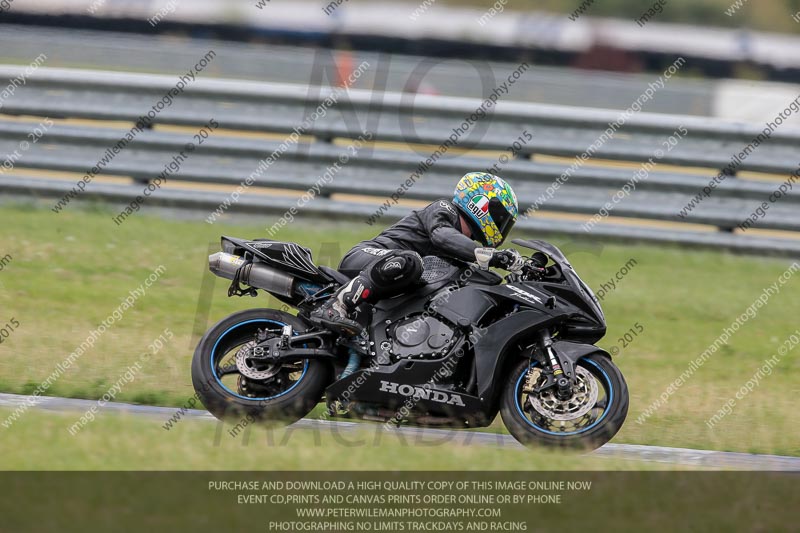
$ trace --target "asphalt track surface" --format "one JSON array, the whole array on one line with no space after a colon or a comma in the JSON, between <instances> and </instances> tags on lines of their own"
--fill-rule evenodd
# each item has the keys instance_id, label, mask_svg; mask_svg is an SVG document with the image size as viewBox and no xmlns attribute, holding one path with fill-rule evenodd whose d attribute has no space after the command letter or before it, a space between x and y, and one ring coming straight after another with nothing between
<instances>
[{"instance_id":1,"label":"asphalt track surface","mask_svg":"<svg viewBox=\"0 0 800 533\"><path fill-rule=\"evenodd\" d=\"M746 453L609 443L590 454L599 457L614 457L619 459L662 463L707 469L723 469L785 471L800 471L800 457L750 454ZM521 445L510 435L475 431L459 431L440 429L406 427L387 429L380 423L368 424L340 421L325 421L304 419L294 424L294 428L342 433L359 429L399 434L409 440L425 443L447 442L466 445L480 445L511 449L522 449ZM125 413L159 419L165 422L177 412L176 408L110 402L98 409L106 413ZM84 411L98 403L94 400L74 399L55 397L37 397L33 408L52 411ZM29 396L0 393L0 407L15 408L28 402ZM192 409L183 414L183 418L208 421L217 421L208 411Z\"/></svg>"}]
</instances>

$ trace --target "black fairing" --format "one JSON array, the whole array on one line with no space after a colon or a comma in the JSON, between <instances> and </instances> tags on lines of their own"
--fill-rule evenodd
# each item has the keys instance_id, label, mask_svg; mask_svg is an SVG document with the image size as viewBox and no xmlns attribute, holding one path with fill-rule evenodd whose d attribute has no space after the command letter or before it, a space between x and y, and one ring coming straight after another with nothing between
<instances>
[{"instance_id":1,"label":"black fairing","mask_svg":"<svg viewBox=\"0 0 800 533\"><path fill-rule=\"evenodd\" d=\"M465 272L464 275L468 283L472 284L489 285L500 285L504 279L493 271L480 269L472 265L470 265Z\"/></svg>"},{"instance_id":2,"label":"black fairing","mask_svg":"<svg viewBox=\"0 0 800 533\"><path fill-rule=\"evenodd\" d=\"M483 318L495 305L496 301L479 286L469 285L465 287L439 293L430 302L430 309L437 314L462 327L466 327L480 322Z\"/></svg>"},{"instance_id":3,"label":"black fairing","mask_svg":"<svg viewBox=\"0 0 800 533\"><path fill-rule=\"evenodd\" d=\"M574 298L570 298L571 303L587 310L591 320L601 326L604 334L606 325L603 311L593 291L582 281L560 249L549 243L539 240L531 240L513 239L513 243L527 248L544 252L555 262L555 269L563 275L567 286L573 289Z\"/></svg>"},{"instance_id":4,"label":"black fairing","mask_svg":"<svg viewBox=\"0 0 800 533\"><path fill-rule=\"evenodd\" d=\"M550 315L534 310L516 313L495 323L476 334L479 339L475 345L475 362L478 390L478 396L487 402L491 402L495 397L495 393L502 384L500 376L505 358L515 355L509 352L521 340L533 331L552 326L558 322L560 317Z\"/></svg>"},{"instance_id":5,"label":"black fairing","mask_svg":"<svg viewBox=\"0 0 800 533\"><path fill-rule=\"evenodd\" d=\"M310 250L295 243L275 241L266 239L246 240L222 236L222 248L225 252L247 257L248 253L256 261L261 261L274 268L308 281L325 284L333 281L332 277L322 271L313 263L312 254Z\"/></svg>"},{"instance_id":6,"label":"black fairing","mask_svg":"<svg viewBox=\"0 0 800 533\"><path fill-rule=\"evenodd\" d=\"M408 394L391 392L392 383L407 387L415 385L421 386L432 381L435 375L444 365L444 360L430 361L399 361L373 369L357 371L345 378L335 382L326 389L327 398L337 398L377 405L394 409L402 406L409 398ZM455 419L473 419L485 412L485 407L479 399L453 387L453 383L446 379L437 379L434 387L428 387L429 397L417 397L413 402L414 408L440 416L451 417Z\"/></svg>"},{"instance_id":7,"label":"black fairing","mask_svg":"<svg viewBox=\"0 0 800 533\"><path fill-rule=\"evenodd\" d=\"M543 251L554 261L550 277L540 281L517 281L501 284L502 278L491 272L463 269L450 275L450 284L437 292L425 287L413 294L379 303L373 321L373 333L376 346L390 338L389 324L404 317L421 313L425 310L460 329L473 345L476 396L480 399L485 409L491 410L502 382L502 374L509 358L522 356L522 346L530 343L538 331L546 329L557 333L555 349L574 362L581 357L601 350L591 344L604 336L606 329L604 316L591 291L576 274L559 249L540 241L514 242Z\"/></svg>"},{"instance_id":8,"label":"black fairing","mask_svg":"<svg viewBox=\"0 0 800 533\"><path fill-rule=\"evenodd\" d=\"M591 344L602 338L606 330L605 318L594 294L578 276L559 249L542 241L515 241L516 244L544 252L553 262L542 276L510 275L503 284L503 278L492 272L478 269L473 265L425 257L423 278L417 287L403 295L378 301L371 309L363 305L354 317L368 329L370 342L360 349L374 357L379 365L357 371L333 383L326 389L327 401L358 402L384 407L401 406L412 393L427 395L414 401L414 410L457 420L492 420L498 409L497 400L508 364L523 357L539 357L539 332L546 329L552 336L556 353L573 363L591 353L604 352ZM334 278L314 265L309 250L296 244L267 240L246 241L223 236L223 251L266 263L273 267L313 283L332 283ZM454 362L445 379L432 380L444 361ZM410 335L402 340L397 333L402 331ZM339 350L336 357L343 357L348 350ZM422 318L422 330L414 321Z\"/></svg>"}]
</instances>

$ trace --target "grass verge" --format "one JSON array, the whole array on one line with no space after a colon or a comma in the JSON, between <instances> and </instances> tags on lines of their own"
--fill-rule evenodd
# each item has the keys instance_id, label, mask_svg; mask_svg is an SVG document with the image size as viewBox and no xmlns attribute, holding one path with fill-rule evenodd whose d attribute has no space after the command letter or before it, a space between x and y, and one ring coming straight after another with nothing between
<instances>
[{"instance_id":1,"label":"grass verge","mask_svg":"<svg viewBox=\"0 0 800 533\"><path fill-rule=\"evenodd\" d=\"M114 395L117 401L179 406L192 395L188 366L199 334L215 321L237 310L276 304L265 299L226 299L226 283L207 274L206 255L217 246L220 234L248 237L265 236L268 219L261 225L231 225L169 219L138 213L118 227L113 223L111 210L70 208L59 215L27 205L0 206L0 222L7 230L0 237L0 257L11 256L0 272L0 325L14 319L20 324L0 345L0 391L30 394L159 265L166 267L162 277L49 388L47 394L97 399L110 390L166 328L174 335L156 357L152 358ZM603 298L610 330L599 346L618 352L615 359L629 383L632 398L629 419L616 442L800 455L795 429L800 421L794 404L800 388L796 379L797 357L789 354L712 429L704 423L729 401L797 327L797 280L790 280L709 359L663 406L640 424L635 421L703 351L791 264L787 259L746 257L714 252L687 251L667 246L598 245L555 238L566 250L578 272L596 289L627 267L627 272ZM281 230L276 238L299 242L311 248L320 263L333 265L352 244L374 235L376 228L362 224L299 220ZM623 336L633 328L638 334L628 343ZM203 279L216 283L203 293Z\"/></svg>"},{"instance_id":2,"label":"grass verge","mask_svg":"<svg viewBox=\"0 0 800 533\"><path fill-rule=\"evenodd\" d=\"M244 437L232 438L213 421L199 420L185 421L171 431L165 431L158 419L125 414L100 416L73 437L66 428L75 421L76 414L34 411L20 420L4 438L6 452L0 456L0 470L367 470L579 470L671 470L676 468L668 465L611 459L556 452L511 449L499 451L494 447L474 445L466 446L432 440L415 442L408 438L366 430L347 435L307 429L255 429ZM0 415L7 416L8 409L0 409Z\"/></svg>"}]
</instances>

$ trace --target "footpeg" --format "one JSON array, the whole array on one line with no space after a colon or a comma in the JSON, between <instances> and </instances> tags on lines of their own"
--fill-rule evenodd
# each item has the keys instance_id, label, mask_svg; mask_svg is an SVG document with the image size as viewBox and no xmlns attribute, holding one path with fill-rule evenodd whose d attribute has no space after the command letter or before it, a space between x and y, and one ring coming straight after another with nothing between
<instances>
[{"instance_id":1,"label":"footpeg","mask_svg":"<svg viewBox=\"0 0 800 533\"><path fill-rule=\"evenodd\" d=\"M293 334L293 329L291 325L285 325L282 329L281 335L280 346L281 349L289 349L289 340Z\"/></svg>"}]
</instances>

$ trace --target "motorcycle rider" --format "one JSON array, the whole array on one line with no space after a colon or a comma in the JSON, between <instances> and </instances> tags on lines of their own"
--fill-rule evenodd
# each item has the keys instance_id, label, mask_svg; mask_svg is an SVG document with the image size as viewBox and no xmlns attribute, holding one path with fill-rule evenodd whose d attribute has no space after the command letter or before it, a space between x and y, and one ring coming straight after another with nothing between
<instances>
[{"instance_id":1,"label":"motorcycle rider","mask_svg":"<svg viewBox=\"0 0 800 533\"><path fill-rule=\"evenodd\" d=\"M311 320L346 335L362 335L363 327L350 316L361 303L373 304L381 299L399 295L420 280L423 268L421 255L431 255L449 257L469 262L477 261L480 267L500 266L511 271L519 270L524 261L515 249L497 250L511 230L518 216L518 204L513 189L502 179L486 172L472 172L463 176L456 186L452 201L446 199L436 200L424 208L414 211L372 239L360 242L347 253L340 262L339 271L354 278L340 289L324 304L311 313Z\"/></svg>"}]
</instances>

